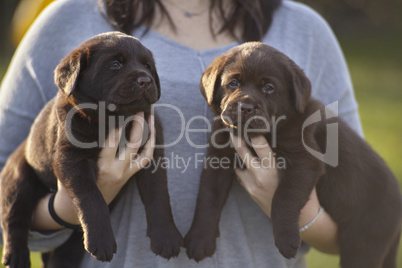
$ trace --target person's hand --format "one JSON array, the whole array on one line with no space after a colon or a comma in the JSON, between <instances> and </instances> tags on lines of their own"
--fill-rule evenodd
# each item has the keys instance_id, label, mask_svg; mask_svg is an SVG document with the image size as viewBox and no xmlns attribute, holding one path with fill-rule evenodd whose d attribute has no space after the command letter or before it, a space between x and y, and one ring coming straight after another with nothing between
<instances>
[{"instance_id":1,"label":"person's hand","mask_svg":"<svg viewBox=\"0 0 402 268\"><path fill-rule=\"evenodd\" d=\"M260 136L254 137L250 140L257 155L257 157L253 155L247 145L246 141L242 138L237 136L231 135L233 145L240 158L244 162L246 169L235 168L235 172L240 183L249 194L254 201L259 205L266 215L271 216L271 206L273 197L279 182L278 172L273 152L267 141L262 135Z\"/></svg>"},{"instance_id":2,"label":"person's hand","mask_svg":"<svg viewBox=\"0 0 402 268\"><path fill-rule=\"evenodd\" d=\"M231 135L233 145L237 153L244 163L246 167L245 169L235 169L238 180L251 197L260 207L267 216L271 217L271 207L273 197L279 183L279 179L277 165L272 149L265 138L261 135L250 139L253 148L257 156L253 155L244 139L237 136ZM337 238L337 225L328 214L324 211L317 219L311 227L305 231L301 233L302 239L321 251L334 254L338 253ZM317 216L320 206L315 187L307 202L300 212L299 227L303 227Z\"/></svg>"},{"instance_id":3,"label":"person's hand","mask_svg":"<svg viewBox=\"0 0 402 268\"><path fill-rule=\"evenodd\" d=\"M155 135L154 118L151 114L148 124L150 133L150 137L139 154L137 154L142 143L143 133L143 128L146 126L143 112L140 112L135 115L127 146L117 154L122 132L122 129L116 129L110 132L103 145L97 162L98 168L98 175L96 183L105 200L109 204L114 199L120 190L126 183L130 177L143 168L152 160L155 142ZM58 185L58 194L64 194L65 189L60 182Z\"/></svg>"},{"instance_id":4,"label":"person's hand","mask_svg":"<svg viewBox=\"0 0 402 268\"><path fill-rule=\"evenodd\" d=\"M273 197L279 182L278 171L274 152L263 135L261 135L250 139L253 148L257 156L253 156L244 139L232 135L232 141L235 149L246 166L246 169L235 169L237 177L240 183L246 190L254 200L270 218L271 212L272 199ZM311 194L309 199L305 206L301 212L300 225L303 226L315 217L320 207L315 188Z\"/></svg>"},{"instance_id":5,"label":"person's hand","mask_svg":"<svg viewBox=\"0 0 402 268\"><path fill-rule=\"evenodd\" d=\"M148 122L150 134L150 137L139 154L138 153L143 137L143 129L145 125L144 114L143 112L136 114L131 131L127 147L125 147L123 151L116 155L120 139L122 129L111 132L106 140L98 160L98 176L97 185L105 200L108 204L112 201L131 176L132 176L147 165L152 160L155 143L155 135L154 117L151 115Z\"/></svg>"},{"instance_id":6,"label":"person's hand","mask_svg":"<svg viewBox=\"0 0 402 268\"><path fill-rule=\"evenodd\" d=\"M154 117L150 116L148 123L150 134L151 135L139 154L138 153L143 137L143 128L145 125L144 112L136 113L127 146L116 155L120 141L122 129L117 129L110 132L104 143L97 162L98 168L98 172L97 185L105 200L109 204L115 198L122 187L126 184L130 177L147 165L152 159L155 143L155 134ZM57 215L64 221L71 224L79 224L79 220L75 211L73 203L64 186L58 181L58 190L55 196L54 203L54 209ZM33 229L40 230L55 230L63 228L55 222L51 217L48 211L48 203L50 194L40 200L34 214Z\"/></svg>"}]
</instances>

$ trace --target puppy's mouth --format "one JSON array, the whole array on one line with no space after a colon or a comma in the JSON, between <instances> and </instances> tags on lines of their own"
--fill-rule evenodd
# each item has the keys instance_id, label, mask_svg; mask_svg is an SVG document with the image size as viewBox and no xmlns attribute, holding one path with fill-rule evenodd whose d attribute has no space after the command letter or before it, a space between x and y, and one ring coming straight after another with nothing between
<instances>
[{"instance_id":1,"label":"puppy's mouth","mask_svg":"<svg viewBox=\"0 0 402 268\"><path fill-rule=\"evenodd\" d=\"M150 107L152 103L142 100L134 100L134 101L127 103L109 102L107 105L107 107L113 107L112 109L117 112L124 113L122 112L130 114L139 111L143 111Z\"/></svg>"},{"instance_id":2,"label":"puppy's mouth","mask_svg":"<svg viewBox=\"0 0 402 268\"><path fill-rule=\"evenodd\" d=\"M270 122L269 124L268 116L260 106L258 105L245 102L236 102L234 103L230 103L224 107L221 114L221 118L225 125L232 128L245 130L250 129L266 130L268 133Z\"/></svg>"},{"instance_id":3,"label":"puppy's mouth","mask_svg":"<svg viewBox=\"0 0 402 268\"><path fill-rule=\"evenodd\" d=\"M153 79L146 76L141 76L134 79L130 82L122 83L116 86L116 88L112 90L109 99L110 103L112 103L122 108L126 108L135 107L139 108L148 106L154 103L158 100L159 96L157 87Z\"/></svg>"}]
</instances>

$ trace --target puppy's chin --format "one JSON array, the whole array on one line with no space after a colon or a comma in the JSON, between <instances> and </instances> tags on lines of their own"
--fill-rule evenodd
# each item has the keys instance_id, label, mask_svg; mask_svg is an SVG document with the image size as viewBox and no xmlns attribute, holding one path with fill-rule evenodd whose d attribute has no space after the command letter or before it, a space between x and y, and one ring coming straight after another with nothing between
<instances>
[{"instance_id":1,"label":"puppy's chin","mask_svg":"<svg viewBox=\"0 0 402 268\"><path fill-rule=\"evenodd\" d=\"M142 88L135 83L124 83L118 84L112 89L108 95L108 99L115 104L119 104L124 105L124 104L131 105L136 102L140 103L145 102L152 104L158 101L158 90L156 85L153 81L147 88Z\"/></svg>"},{"instance_id":2,"label":"puppy's chin","mask_svg":"<svg viewBox=\"0 0 402 268\"><path fill-rule=\"evenodd\" d=\"M264 117L260 116L256 116L254 117L249 119L247 122L243 127L247 130L259 130L262 132L269 132L270 128L270 126L269 121Z\"/></svg>"},{"instance_id":3,"label":"puppy's chin","mask_svg":"<svg viewBox=\"0 0 402 268\"><path fill-rule=\"evenodd\" d=\"M267 116L260 111L257 110L255 113L246 115L234 109L229 108L222 111L221 115L221 119L224 124L228 127L241 130L241 131L245 130L246 131L248 130L261 131L261 133L268 133L270 129L270 122Z\"/></svg>"},{"instance_id":4,"label":"puppy's chin","mask_svg":"<svg viewBox=\"0 0 402 268\"><path fill-rule=\"evenodd\" d=\"M121 115L128 116L136 114L137 112L144 111L149 111L151 107L152 103L146 100L136 100L132 102L127 104L124 104L112 102L108 103L107 106L110 112L115 115Z\"/></svg>"},{"instance_id":5,"label":"puppy's chin","mask_svg":"<svg viewBox=\"0 0 402 268\"><path fill-rule=\"evenodd\" d=\"M154 93L151 88L148 92L134 91L134 93L128 94L121 92L117 93L119 94L114 94L109 98L108 102L114 109L115 114L126 115L131 115L140 111L149 111L152 104L158 100L158 95L155 89Z\"/></svg>"},{"instance_id":6,"label":"puppy's chin","mask_svg":"<svg viewBox=\"0 0 402 268\"><path fill-rule=\"evenodd\" d=\"M119 93L115 95L112 95L109 99L110 103L124 107L125 106L129 107L132 106L140 106L149 105L155 103L158 99L158 97L156 93L155 94L149 93L137 93L136 92L129 94L125 94Z\"/></svg>"}]
</instances>

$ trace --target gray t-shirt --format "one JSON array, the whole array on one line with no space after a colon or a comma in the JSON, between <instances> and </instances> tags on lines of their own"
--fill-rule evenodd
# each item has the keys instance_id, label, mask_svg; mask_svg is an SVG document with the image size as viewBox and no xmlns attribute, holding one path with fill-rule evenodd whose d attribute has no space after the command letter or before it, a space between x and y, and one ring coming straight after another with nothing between
<instances>
[{"instance_id":1,"label":"gray t-shirt","mask_svg":"<svg viewBox=\"0 0 402 268\"><path fill-rule=\"evenodd\" d=\"M192 222L203 158L208 137L208 124L203 118L212 119L212 114L199 90L199 81L203 71L214 58L239 44L235 43L214 49L197 51L169 39L151 30L144 36L145 27L131 33L153 52L161 82L162 96L156 108L163 124L166 147L165 152L168 165L168 184L174 218L178 228L185 236ZM53 82L53 70L64 56L86 39L100 33L114 30L100 13L97 0L61 0L52 3L34 24L18 48L0 89L0 170L9 155L26 136L35 117L46 102L56 94L57 90ZM150 242L146 235L146 221L143 206L133 179L124 187L122 196L112 211L112 223L118 246L118 250L111 263L100 263L87 254L81 267L151 267L232 267L261 267L282 268L289 267L300 268L306 266L304 256L309 247L304 244L295 259L287 260L280 255L274 244L270 220L260 209L238 183L234 183L222 213L220 224L220 236L217 241L217 250L213 256L198 263L188 259L183 248L178 258L168 261L155 255L150 249ZM339 114L357 133L362 134L352 86L346 64L340 48L332 32L324 20L307 6L290 1L284 1L276 12L270 29L262 41L282 51L302 67L312 82L313 96L326 104L338 101ZM69 237L70 229L48 234L30 232L30 246L32 250L47 251L59 245Z\"/></svg>"}]
</instances>

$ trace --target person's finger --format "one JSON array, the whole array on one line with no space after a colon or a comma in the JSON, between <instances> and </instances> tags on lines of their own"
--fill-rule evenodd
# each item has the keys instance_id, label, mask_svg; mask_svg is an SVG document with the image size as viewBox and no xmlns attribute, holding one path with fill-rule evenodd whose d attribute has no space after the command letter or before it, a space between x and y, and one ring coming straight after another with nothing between
<instances>
[{"instance_id":1,"label":"person's finger","mask_svg":"<svg viewBox=\"0 0 402 268\"><path fill-rule=\"evenodd\" d=\"M253 197L257 195L258 195L261 190L256 182L255 176L248 170L246 169L240 169L236 168L235 171L237 178L242 187Z\"/></svg>"},{"instance_id":2,"label":"person's finger","mask_svg":"<svg viewBox=\"0 0 402 268\"><path fill-rule=\"evenodd\" d=\"M263 135L258 135L260 136L253 137L251 138L251 142L254 150L259 158L263 166L266 167L270 166L275 165L275 160L273 151L271 147L266 139Z\"/></svg>"},{"instance_id":3,"label":"person's finger","mask_svg":"<svg viewBox=\"0 0 402 268\"><path fill-rule=\"evenodd\" d=\"M132 161L136 161L137 163L136 167L137 169L141 169L148 165L149 163L152 159L154 151L156 138L156 132L154 122L154 117L155 116L151 115L148 122L149 122L149 126L150 136L148 140L144 146L140 154L136 155L136 157L135 158L131 157Z\"/></svg>"},{"instance_id":4,"label":"person's finger","mask_svg":"<svg viewBox=\"0 0 402 268\"><path fill-rule=\"evenodd\" d=\"M238 154L240 158L248 169L249 169L255 165L258 164L258 159L256 159L251 151L248 147L246 143L242 137L236 136L232 133L230 133L231 138L234 148Z\"/></svg>"},{"instance_id":5,"label":"person's finger","mask_svg":"<svg viewBox=\"0 0 402 268\"><path fill-rule=\"evenodd\" d=\"M130 135L127 147L131 149L135 149L138 151L142 143L143 135L143 130L145 126L144 112L137 112L133 117L133 123L130 131Z\"/></svg>"},{"instance_id":6,"label":"person's finger","mask_svg":"<svg viewBox=\"0 0 402 268\"><path fill-rule=\"evenodd\" d=\"M130 131L130 134L129 143L125 149L124 152L124 159L127 160L132 161L135 157L142 143L143 135L143 129L145 126L144 114L142 113L137 113L136 116L138 116L135 120Z\"/></svg>"},{"instance_id":7,"label":"person's finger","mask_svg":"<svg viewBox=\"0 0 402 268\"><path fill-rule=\"evenodd\" d=\"M247 169L234 168L236 169L234 169L236 176L236 177L240 184L244 187L248 182L249 175Z\"/></svg>"},{"instance_id":8,"label":"person's finger","mask_svg":"<svg viewBox=\"0 0 402 268\"><path fill-rule=\"evenodd\" d=\"M148 122L149 129L150 133L149 139L148 140L144 146L140 154L135 153L135 154L130 155L130 166L128 171L130 174L134 174L140 170L148 165L152 159L155 145L156 133L154 123L154 117L150 115Z\"/></svg>"},{"instance_id":9,"label":"person's finger","mask_svg":"<svg viewBox=\"0 0 402 268\"><path fill-rule=\"evenodd\" d=\"M124 161L124 162L120 164L124 167L130 160L130 156L137 153L141 145L143 136L143 131L145 124L144 118L144 114L143 112L139 112L132 116L132 123L133 121L130 131L130 135L127 141L124 141L124 143L121 143L119 149L119 155L118 159Z\"/></svg>"},{"instance_id":10,"label":"person's finger","mask_svg":"<svg viewBox=\"0 0 402 268\"><path fill-rule=\"evenodd\" d=\"M153 115L150 115L148 122L149 129L150 133L150 135L148 140L144 146L143 150L140 155L152 158L156 140L156 132L154 120L155 120Z\"/></svg>"},{"instance_id":11,"label":"person's finger","mask_svg":"<svg viewBox=\"0 0 402 268\"><path fill-rule=\"evenodd\" d=\"M115 157L116 157L117 149L118 148L122 132L122 128L118 128L120 129L115 129L111 130L101 146L102 149L99 156L99 159L107 159L110 161L114 161Z\"/></svg>"}]
</instances>

